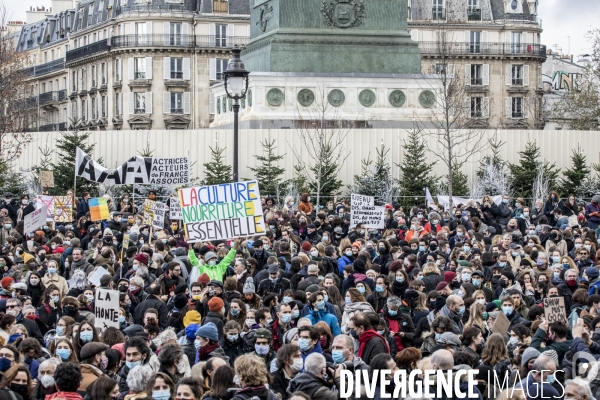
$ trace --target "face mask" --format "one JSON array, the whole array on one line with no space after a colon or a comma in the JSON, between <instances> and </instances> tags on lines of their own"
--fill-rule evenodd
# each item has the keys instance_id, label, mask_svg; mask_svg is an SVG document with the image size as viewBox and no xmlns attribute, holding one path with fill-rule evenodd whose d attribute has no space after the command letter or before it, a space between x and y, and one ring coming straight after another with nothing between
<instances>
[{"instance_id":1,"label":"face mask","mask_svg":"<svg viewBox=\"0 0 600 400\"><path fill-rule=\"evenodd\" d=\"M39 279L35 279L31 278L30 280L30 284L33 286L37 286L39 283Z\"/></svg>"},{"instance_id":2,"label":"face mask","mask_svg":"<svg viewBox=\"0 0 600 400\"><path fill-rule=\"evenodd\" d=\"M460 238L461 236L462 238L464 234L462 233L464 232L460 232L460 231L456 233L456 236Z\"/></svg>"},{"instance_id":3,"label":"face mask","mask_svg":"<svg viewBox=\"0 0 600 400\"><path fill-rule=\"evenodd\" d=\"M134 271L137 271L138 269L138 265L135 265L135 263L132 267L133 272Z\"/></svg>"},{"instance_id":4,"label":"face mask","mask_svg":"<svg viewBox=\"0 0 600 400\"><path fill-rule=\"evenodd\" d=\"M125 322L125 317L123 316L119 316L119 323L122 324Z\"/></svg>"},{"instance_id":5,"label":"face mask","mask_svg":"<svg viewBox=\"0 0 600 400\"><path fill-rule=\"evenodd\" d=\"M141 361L126 361L126 365L130 370L136 367L141 365Z\"/></svg>"},{"instance_id":6,"label":"face mask","mask_svg":"<svg viewBox=\"0 0 600 400\"><path fill-rule=\"evenodd\" d=\"M538 267L539 266L543 266L545 264L545 260L541 259L538 259L536 263Z\"/></svg>"},{"instance_id":7,"label":"face mask","mask_svg":"<svg viewBox=\"0 0 600 400\"><path fill-rule=\"evenodd\" d=\"M94 300L94 295L86 295L86 299L87 298L89 302L93 302Z\"/></svg>"},{"instance_id":8,"label":"face mask","mask_svg":"<svg viewBox=\"0 0 600 400\"><path fill-rule=\"evenodd\" d=\"M317 304L316 305L317 309L322 310L323 310L325 306L325 302L323 301L319 301L315 303Z\"/></svg>"},{"instance_id":9,"label":"face mask","mask_svg":"<svg viewBox=\"0 0 600 400\"><path fill-rule=\"evenodd\" d=\"M398 276L397 278L396 276L396 281L399 283L403 283L404 281L404 277L402 276Z\"/></svg>"},{"instance_id":10,"label":"face mask","mask_svg":"<svg viewBox=\"0 0 600 400\"><path fill-rule=\"evenodd\" d=\"M92 341L93 337L93 332L91 331L82 331L84 332L80 332L79 336L81 341L85 343Z\"/></svg>"},{"instance_id":11,"label":"face mask","mask_svg":"<svg viewBox=\"0 0 600 400\"><path fill-rule=\"evenodd\" d=\"M457 313L460 316L464 315L465 310L465 306L464 305L460 307Z\"/></svg>"},{"instance_id":12,"label":"face mask","mask_svg":"<svg viewBox=\"0 0 600 400\"><path fill-rule=\"evenodd\" d=\"M481 284L481 280L479 279L473 278L471 283L476 287L479 287Z\"/></svg>"},{"instance_id":13,"label":"face mask","mask_svg":"<svg viewBox=\"0 0 600 400\"><path fill-rule=\"evenodd\" d=\"M388 308L388 314L391 316L396 316L398 311L396 310L389 310Z\"/></svg>"},{"instance_id":14,"label":"face mask","mask_svg":"<svg viewBox=\"0 0 600 400\"><path fill-rule=\"evenodd\" d=\"M515 337L511 336L509 340L509 343L513 345L517 344L518 342L518 337Z\"/></svg>"},{"instance_id":15,"label":"face mask","mask_svg":"<svg viewBox=\"0 0 600 400\"><path fill-rule=\"evenodd\" d=\"M425 246L419 246L418 250L420 251L418 252L424 252L425 250Z\"/></svg>"},{"instance_id":16,"label":"face mask","mask_svg":"<svg viewBox=\"0 0 600 400\"><path fill-rule=\"evenodd\" d=\"M291 300L292 302L292 298L288 296L284 296L283 299L283 303L286 304L290 302Z\"/></svg>"},{"instance_id":17,"label":"face mask","mask_svg":"<svg viewBox=\"0 0 600 400\"><path fill-rule=\"evenodd\" d=\"M255 350L258 356L259 355L264 355L268 354L269 350L269 345L261 345L255 344Z\"/></svg>"},{"instance_id":18,"label":"face mask","mask_svg":"<svg viewBox=\"0 0 600 400\"><path fill-rule=\"evenodd\" d=\"M22 204L24 205L28 205L29 203L29 201L27 200L22 200Z\"/></svg>"},{"instance_id":19,"label":"face mask","mask_svg":"<svg viewBox=\"0 0 600 400\"><path fill-rule=\"evenodd\" d=\"M23 398L26 393L28 388L28 386L26 385L12 383L10 384L10 389L14 392L18 394L22 395Z\"/></svg>"},{"instance_id":20,"label":"face mask","mask_svg":"<svg viewBox=\"0 0 600 400\"><path fill-rule=\"evenodd\" d=\"M436 341L440 341L442 337L442 334L441 333L437 333L436 331L435 335L435 339Z\"/></svg>"},{"instance_id":21,"label":"face mask","mask_svg":"<svg viewBox=\"0 0 600 400\"><path fill-rule=\"evenodd\" d=\"M208 264L211 266L215 266L216 265L216 261L214 260L210 260Z\"/></svg>"},{"instance_id":22,"label":"face mask","mask_svg":"<svg viewBox=\"0 0 600 400\"><path fill-rule=\"evenodd\" d=\"M507 204L510 202L506 199L503 199L502 202L503 204Z\"/></svg>"},{"instance_id":23,"label":"face mask","mask_svg":"<svg viewBox=\"0 0 600 400\"><path fill-rule=\"evenodd\" d=\"M67 246L71 245L70 244L70 241L68 240L63 242L65 243L64 244Z\"/></svg>"},{"instance_id":24,"label":"face mask","mask_svg":"<svg viewBox=\"0 0 600 400\"><path fill-rule=\"evenodd\" d=\"M513 307L502 307L502 309L503 313L507 316L511 314L512 314L513 310Z\"/></svg>"},{"instance_id":25,"label":"face mask","mask_svg":"<svg viewBox=\"0 0 600 400\"><path fill-rule=\"evenodd\" d=\"M365 292L365 288L361 286L362 287L359 287L357 288L359 292L359 293L364 294Z\"/></svg>"},{"instance_id":26,"label":"face mask","mask_svg":"<svg viewBox=\"0 0 600 400\"><path fill-rule=\"evenodd\" d=\"M246 322L247 327L250 328L254 325L256 324L255 319L246 319L245 324Z\"/></svg>"},{"instance_id":27,"label":"face mask","mask_svg":"<svg viewBox=\"0 0 600 400\"><path fill-rule=\"evenodd\" d=\"M348 305L352 303L352 300L349 298L345 298L345 302L347 306Z\"/></svg>"},{"instance_id":28,"label":"face mask","mask_svg":"<svg viewBox=\"0 0 600 400\"><path fill-rule=\"evenodd\" d=\"M463 281L467 282L471 279L471 275L467 273L463 273L461 276L461 277Z\"/></svg>"},{"instance_id":29,"label":"face mask","mask_svg":"<svg viewBox=\"0 0 600 400\"><path fill-rule=\"evenodd\" d=\"M560 276L560 272L554 272L553 277L558 279Z\"/></svg>"},{"instance_id":30,"label":"face mask","mask_svg":"<svg viewBox=\"0 0 600 400\"><path fill-rule=\"evenodd\" d=\"M199 339L197 339L194 341L194 345L196 349L199 349L201 347L201 343Z\"/></svg>"},{"instance_id":31,"label":"face mask","mask_svg":"<svg viewBox=\"0 0 600 400\"><path fill-rule=\"evenodd\" d=\"M591 245L584 245L584 248L588 250L589 252L591 249Z\"/></svg>"},{"instance_id":32,"label":"face mask","mask_svg":"<svg viewBox=\"0 0 600 400\"><path fill-rule=\"evenodd\" d=\"M318 251L311 251L311 253L310 253L312 257L318 257L319 254Z\"/></svg>"},{"instance_id":33,"label":"face mask","mask_svg":"<svg viewBox=\"0 0 600 400\"><path fill-rule=\"evenodd\" d=\"M299 310L293 310L292 312L292 316L294 319L299 317Z\"/></svg>"},{"instance_id":34,"label":"face mask","mask_svg":"<svg viewBox=\"0 0 600 400\"><path fill-rule=\"evenodd\" d=\"M512 252L511 255L512 253L512 257L516 257L520 254L517 252Z\"/></svg>"},{"instance_id":35,"label":"face mask","mask_svg":"<svg viewBox=\"0 0 600 400\"><path fill-rule=\"evenodd\" d=\"M376 290L378 293L382 293L386 290L385 289L383 286L379 285L376 286Z\"/></svg>"},{"instance_id":36,"label":"face mask","mask_svg":"<svg viewBox=\"0 0 600 400\"><path fill-rule=\"evenodd\" d=\"M239 334L234 334L236 335L228 335L227 337L230 342L234 342L238 340L239 338Z\"/></svg>"},{"instance_id":37,"label":"face mask","mask_svg":"<svg viewBox=\"0 0 600 400\"><path fill-rule=\"evenodd\" d=\"M71 354L71 350L69 349L64 349L60 348L62 349L57 349L55 353L58 356L64 361L68 360ZM58 334L58 330L57 328L57 332Z\"/></svg>"},{"instance_id":38,"label":"face mask","mask_svg":"<svg viewBox=\"0 0 600 400\"><path fill-rule=\"evenodd\" d=\"M304 352L308 351L311 348L309 339L303 338L299 338L298 341L298 345L300 349Z\"/></svg>"},{"instance_id":39,"label":"face mask","mask_svg":"<svg viewBox=\"0 0 600 400\"><path fill-rule=\"evenodd\" d=\"M346 251L345 254L346 256L351 257L353 255L352 251Z\"/></svg>"},{"instance_id":40,"label":"face mask","mask_svg":"<svg viewBox=\"0 0 600 400\"><path fill-rule=\"evenodd\" d=\"M560 261L560 257L558 256L553 256L552 259L554 263L559 263Z\"/></svg>"},{"instance_id":41,"label":"face mask","mask_svg":"<svg viewBox=\"0 0 600 400\"><path fill-rule=\"evenodd\" d=\"M330 239L326 236L323 236L322 239L323 242L328 242L329 240Z\"/></svg>"},{"instance_id":42,"label":"face mask","mask_svg":"<svg viewBox=\"0 0 600 400\"><path fill-rule=\"evenodd\" d=\"M56 335L59 336L64 336L65 331L64 327L60 326L57 326L56 329Z\"/></svg>"},{"instance_id":43,"label":"face mask","mask_svg":"<svg viewBox=\"0 0 600 400\"><path fill-rule=\"evenodd\" d=\"M41 375L40 381L45 389L46 388L47 388L53 385L54 385L55 381L53 376L47 375L43 375L42 377Z\"/></svg>"},{"instance_id":44,"label":"face mask","mask_svg":"<svg viewBox=\"0 0 600 400\"><path fill-rule=\"evenodd\" d=\"M4 225L5 229L11 229L12 225L10 224L6 224Z\"/></svg>"},{"instance_id":45,"label":"face mask","mask_svg":"<svg viewBox=\"0 0 600 400\"><path fill-rule=\"evenodd\" d=\"M578 249L582 246L581 243L576 243L575 246L576 249Z\"/></svg>"},{"instance_id":46,"label":"face mask","mask_svg":"<svg viewBox=\"0 0 600 400\"><path fill-rule=\"evenodd\" d=\"M468 253L469 251L470 253L470 248L469 246L465 246L464 245L463 250Z\"/></svg>"},{"instance_id":47,"label":"face mask","mask_svg":"<svg viewBox=\"0 0 600 400\"><path fill-rule=\"evenodd\" d=\"M169 390L162 390L158 391L152 391L152 398L155 400L168 400L171 398L171 394Z\"/></svg>"},{"instance_id":48,"label":"face mask","mask_svg":"<svg viewBox=\"0 0 600 400\"><path fill-rule=\"evenodd\" d=\"M498 263L500 267L506 267L507 263L508 262L500 262Z\"/></svg>"},{"instance_id":49,"label":"face mask","mask_svg":"<svg viewBox=\"0 0 600 400\"><path fill-rule=\"evenodd\" d=\"M363 228L360 232L361 235L364 235L365 234L365 230Z\"/></svg>"}]
</instances>

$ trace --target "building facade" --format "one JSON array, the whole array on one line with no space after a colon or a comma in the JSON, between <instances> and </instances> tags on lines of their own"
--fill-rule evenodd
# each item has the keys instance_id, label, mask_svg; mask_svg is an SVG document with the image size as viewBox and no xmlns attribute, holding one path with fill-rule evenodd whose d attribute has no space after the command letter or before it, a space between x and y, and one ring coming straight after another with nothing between
<instances>
[{"instance_id":1,"label":"building facade","mask_svg":"<svg viewBox=\"0 0 600 400\"><path fill-rule=\"evenodd\" d=\"M465 107L473 122L483 126L515 129L542 128L542 98L543 94L542 65L546 59L546 46L541 44L542 24L537 16L538 0L409 0L408 25L412 39L419 42L423 73L441 73L442 68L464 81Z\"/></svg>"},{"instance_id":2,"label":"building facade","mask_svg":"<svg viewBox=\"0 0 600 400\"><path fill-rule=\"evenodd\" d=\"M36 119L35 128L40 131L64 130L71 128L91 130L154 129L190 129L208 127L215 109L210 97L210 86L221 79L221 74L226 68L232 45L246 45L249 35L249 0L87 0L77 3L76 8L66 10L37 22L24 26L18 39L17 50L30 53L33 65L28 72L34 96L21 104L30 108Z\"/></svg>"}]
</instances>

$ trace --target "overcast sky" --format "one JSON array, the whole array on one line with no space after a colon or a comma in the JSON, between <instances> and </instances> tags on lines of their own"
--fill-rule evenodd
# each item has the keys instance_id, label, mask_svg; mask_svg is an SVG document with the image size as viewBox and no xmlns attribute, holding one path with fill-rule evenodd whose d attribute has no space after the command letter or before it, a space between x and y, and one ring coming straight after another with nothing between
<instances>
[{"instance_id":1,"label":"overcast sky","mask_svg":"<svg viewBox=\"0 0 600 400\"><path fill-rule=\"evenodd\" d=\"M570 37L570 52L575 55L589 52L590 46L585 37L586 32L594 26L600 28L600 0L540 0L539 9L539 16L542 20L542 27L544 31L542 35L542 43L553 49L555 44L561 48L564 55L569 51L569 35ZM0 0L7 7L12 20L25 20L25 11L31 6L51 6L50 0Z\"/></svg>"}]
</instances>

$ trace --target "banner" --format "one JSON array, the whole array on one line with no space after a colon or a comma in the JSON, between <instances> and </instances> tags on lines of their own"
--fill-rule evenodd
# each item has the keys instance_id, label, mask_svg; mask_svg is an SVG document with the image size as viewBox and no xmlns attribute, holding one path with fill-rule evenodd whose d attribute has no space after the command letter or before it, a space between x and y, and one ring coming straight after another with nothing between
<instances>
[{"instance_id":1,"label":"banner","mask_svg":"<svg viewBox=\"0 0 600 400\"><path fill-rule=\"evenodd\" d=\"M46 217L47 213L47 206L42 206L42 207L32 212L24 217L24 225L23 232L26 234L33 232L38 229L45 224Z\"/></svg>"},{"instance_id":2,"label":"banner","mask_svg":"<svg viewBox=\"0 0 600 400\"><path fill-rule=\"evenodd\" d=\"M265 233L265 227L257 180L241 182L182 189L178 191L184 225L189 239L187 242L193 243L203 241L209 241L259 235Z\"/></svg>"},{"instance_id":3,"label":"banner","mask_svg":"<svg viewBox=\"0 0 600 400\"><path fill-rule=\"evenodd\" d=\"M474 200L477 202L482 203L482 199L471 199L453 196L453 208L460 204L467 205L469 201ZM442 196L438 195L437 197L439 204L442 204L446 210L449 208L449 196ZM496 205L500 205L502 199L502 195L495 196L490 196Z\"/></svg>"},{"instance_id":4,"label":"banner","mask_svg":"<svg viewBox=\"0 0 600 400\"><path fill-rule=\"evenodd\" d=\"M167 210L167 207L165 203L160 202L156 202L155 208L154 211L154 215L152 223L152 227L155 229L159 229L160 230L164 229L164 217Z\"/></svg>"},{"instance_id":5,"label":"banner","mask_svg":"<svg viewBox=\"0 0 600 400\"><path fill-rule=\"evenodd\" d=\"M432 208L436 208L436 203L435 203L431 194L428 187L426 187L426 198L428 205L428 207Z\"/></svg>"},{"instance_id":6,"label":"banner","mask_svg":"<svg viewBox=\"0 0 600 400\"><path fill-rule=\"evenodd\" d=\"M38 195L36 197L36 208L39 209L44 206L47 208L47 212L46 219L48 221L53 221L54 211L54 196Z\"/></svg>"},{"instance_id":7,"label":"banner","mask_svg":"<svg viewBox=\"0 0 600 400\"><path fill-rule=\"evenodd\" d=\"M90 210L91 220L94 221L98 221L105 220L110 218L110 214L107 203L107 199L103 197L99 198L90 198L88 202Z\"/></svg>"},{"instance_id":8,"label":"banner","mask_svg":"<svg viewBox=\"0 0 600 400\"><path fill-rule=\"evenodd\" d=\"M190 166L189 157L165 158L141 157L137 156L131 158L126 162L115 169L108 169L100 165L79 148L77 148L76 157L76 176L81 177L90 181L112 185L135 184L176 185L189 184Z\"/></svg>"},{"instance_id":9,"label":"banner","mask_svg":"<svg viewBox=\"0 0 600 400\"><path fill-rule=\"evenodd\" d=\"M95 322L95 328L103 328L114 327L120 329L118 317L118 312L120 307L119 300L119 291L113 290L108 290L97 288L96 290L94 306Z\"/></svg>"},{"instance_id":10,"label":"banner","mask_svg":"<svg viewBox=\"0 0 600 400\"><path fill-rule=\"evenodd\" d=\"M71 222L73 219L73 204L71 196L54 196L53 206L54 208L54 222Z\"/></svg>"},{"instance_id":11,"label":"banner","mask_svg":"<svg viewBox=\"0 0 600 400\"><path fill-rule=\"evenodd\" d=\"M174 198L170 198L169 219L172 220L181 220L183 219L182 215L181 206L179 203L178 199Z\"/></svg>"},{"instance_id":12,"label":"banner","mask_svg":"<svg viewBox=\"0 0 600 400\"><path fill-rule=\"evenodd\" d=\"M368 229L384 229L384 215L385 207L381 206L374 206L374 197L366 196L355 194L351 194L351 220L350 225L351 227L361 223Z\"/></svg>"}]
</instances>

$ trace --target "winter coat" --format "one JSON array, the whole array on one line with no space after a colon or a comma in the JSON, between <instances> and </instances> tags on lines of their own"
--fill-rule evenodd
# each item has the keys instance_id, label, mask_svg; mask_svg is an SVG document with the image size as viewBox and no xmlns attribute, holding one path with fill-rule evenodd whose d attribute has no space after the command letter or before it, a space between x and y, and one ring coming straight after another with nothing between
<instances>
[{"instance_id":1,"label":"winter coat","mask_svg":"<svg viewBox=\"0 0 600 400\"><path fill-rule=\"evenodd\" d=\"M463 331L463 326L462 317L455 313L450 310L446 304L440 311L439 315L442 316L449 318L451 321L455 332L459 332L462 333Z\"/></svg>"},{"instance_id":2,"label":"winter coat","mask_svg":"<svg viewBox=\"0 0 600 400\"><path fill-rule=\"evenodd\" d=\"M497 220L499 225L505 226L507 225L512 215L512 212L508 205L501 203L498 207L498 216Z\"/></svg>"},{"instance_id":3,"label":"winter coat","mask_svg":"<svg viewBox=\"0 0 600 400\"><path fill-rule=\"evenodd\" d=\"M217 327L219 340L223 339L223 329L224 325L223 318L219 313L213 311L209 311L203 319L201 325L203 326L210 322L214 323Z\"/></svg>"},{"instance_id":4,"label":"winter coat","mask_svg":"<svg viewBox=\"0 0 600 400\"><path fill-rule=\"evenodd\" d=\"M435 290L436 287L438 283L443 282L444 280L443 276L435 273L430 273L428 274L424 274L422 281L423 281L425 285L425 289L424 291L425 293L429 293L431 291Z\"/></svg>"},{"instance_id":5,"label":"winter coat","mask_svg":"<svg viewBox=\"0 0 600 400\"><path fill-rule=\"evenodd\" d=\"M58 288L61 298L67 295L68 291L69 291L67 281L61 276L56 273L52 276L47 272L41 279L46 288L51 285L55 285Z\"/></svg>"},{"instance_id":6,"label":"winter coat","mask_svg":"<svg viewBox=\"0 0 600 400\"><path fill-rule=\"evenodd\" d=\"M357 302L351 303L346 305L342 316L341 329L342 333L347 334L348 330L346 328L352 317L356 315L368 312L375 312L371 304L367 302Z\"/></svg>"},{"instance_id":7,"label":"winter coat","mask_svg":"<svg viewBox=\"0 0 600 400\"><path fill-rule=\"evenodd\" d=\"M244 339L240 337L235 343L230 342L225 336L219 343L225 354L229 359L229 364L233 367L236 359L243 354L248 353L252 350Z\"/></svg>"},{"instance_id":8,"label":"winter coat","mask_svg":"<svg viewBox=\"0 0 600 400\"><path fill-rule=\"evenodd\" d=\"M133 314L134 324L144 325L143 324L144 315L147 309L153 308L158 311L158 318L159 326L163 329L167 328L168 314L168 309L165 303L158 298L154 295L148 295L146 299L136 306Z\"/></svg>"},{"instance_id":9,"label":"winter coat","mask_svg":"<svg viewBox=\"0 0 600 400\"><path fill-rule=\"evenodd\" d=\"M288 376L286 370L282 368L271 374L273 381L270 387L272 391L279 395L282 400L286 400L290 398L290 394L287 390L292 377Z\"/></svg>"},{"instance_id":10,"label":"winter coat","mask_svg":"<svg viewBox=\"0 0 600 400\"><path fill-rule=\"evenodd\" d=\"M339 274L343 276L344 271L344 267L348 265L352 265L354 261L353 257L351 258L345 255L341 256L343 257L338 258L338 268Z\"/></svg>"},{"instance_id":11,"label":"winter coat","mask_svg":"<svg viewBox=\"0 0 600 400\"><path fill-rule=\"evenodd\" d=\"M338 400L339 393L333 390L331 384L309 372L305 372L297 375L289 382L288 392L293 393L297 391L300 391L306 394L313 400ZM339 378L335 379L337 386L339 386Z\"/></svg>"},{"instance_id":12,"label":"winter coat","mask_svg":"<svg viewBox=\"0 0 600 400\"><path fill-rule=\"evenodd\" d=\"M80 383L78 390L81 392L86 390L88 386L102 376L103 374L101 370L94 366L89 364L80 364L81 373L83 377L82 381Z\"/></svg>"},{"instance_id":13,"label":"winter coat","mask_svg":"<svg viewBox=\"0 0 600 400\"><path fill-rule=\"evenodd\" d=\"M318 322L322 321L326 322L330 329L332 334L334 337L340 334L341 332L338 322L337 318L332 314L326 309L317 311L313 310L307 315L313 326L314 324L315 326Z\"/></svg>"},{"instance_id":14,"label":"winter coat","mask_svg":"<svg viewBox=\"0 0 600 400\"><path fill-rule=\"evenodd\" d=\"M277 294L279 298L282 298L284 290L290 289L290 281L280 276L274 284L270 279L271 278L264 279L260 282L258 288L257 292L261 297L268 292Z\"/></svg>"}]
</instances>

